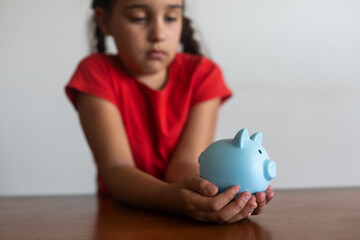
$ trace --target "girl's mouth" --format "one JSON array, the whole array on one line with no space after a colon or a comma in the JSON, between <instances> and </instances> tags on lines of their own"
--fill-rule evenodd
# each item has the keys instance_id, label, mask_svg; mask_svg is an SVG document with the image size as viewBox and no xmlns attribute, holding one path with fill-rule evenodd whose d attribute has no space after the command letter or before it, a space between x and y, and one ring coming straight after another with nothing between
<instances>
[{"instance_id":1,"label":"girl's mouth","mask_svg":"<svg viewBox=\"0 0 360 240\"><path fill-rule=\"evenodd\" d=\"M151 50L149 51L148 51L146 55L147 55L147 57L154 59L161 59L165 57L166 53L164 51L158 50Z\"/></svg>"}]
</instances>

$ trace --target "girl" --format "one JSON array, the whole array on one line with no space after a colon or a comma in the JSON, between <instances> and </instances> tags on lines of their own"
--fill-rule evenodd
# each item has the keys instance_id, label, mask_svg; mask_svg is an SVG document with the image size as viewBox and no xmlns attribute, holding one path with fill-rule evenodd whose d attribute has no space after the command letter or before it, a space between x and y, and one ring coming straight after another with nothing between
<instances>
[{"instance_id":1,"label":"girl","mask_svg":"<svg viewBox=\"0 0 360 240\"><path fill-rule=\"evenodd\" d=\"M240 190L239 186L234 186L217 196L218 187L199 177L197 158L213 139L219 106L231 95L218 66L208 59L201 56L197 42L192 38L193 32L189 21L184 15L184 0L94 0L92 6L94 10L96 22L96 53L82 60L66 88L66 93L78 111L82 127L97 164L98 172L98 189L100 193L111 193L116 199L134 206L159 210L177 214L184 214L198 220L225 223L236 222L252 214L259 214L273 195L271 187L265 192L253 196L248 192L244 192L232 201ZM117 49L117 55L106 55L105 35L113 36ZM183 53L177 52L180 42L183 48Z\"/></svg>"}]
</instances>

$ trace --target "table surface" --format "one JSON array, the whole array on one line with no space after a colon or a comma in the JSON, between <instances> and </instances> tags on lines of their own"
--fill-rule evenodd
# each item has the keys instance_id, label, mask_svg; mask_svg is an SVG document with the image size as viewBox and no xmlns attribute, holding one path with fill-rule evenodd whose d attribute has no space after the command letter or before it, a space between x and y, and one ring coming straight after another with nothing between
<instances>
[{"instance_id":1,"label":"table surface","mask_svg":"<svg viewBox=\"0 0 360 240\"><path fill-rule=\"evenodd\" d=\"M101 197L89 195L85 196L20 197L0 197L0 240L20 239L53 240L58 239L65 240L69 239L76 240L87 239L126 240L197 239L215 240L228 239L315 239L319 240L324 239L360 239L360 188L346 188L341 189L282 190L275 190L275 197L262 214L257 216L252 216L239 222L228 225L223 225L198 222L189 218L176 216L152 211L137 209L118 203L110 197Z\"/></svg>"}]
</instances>

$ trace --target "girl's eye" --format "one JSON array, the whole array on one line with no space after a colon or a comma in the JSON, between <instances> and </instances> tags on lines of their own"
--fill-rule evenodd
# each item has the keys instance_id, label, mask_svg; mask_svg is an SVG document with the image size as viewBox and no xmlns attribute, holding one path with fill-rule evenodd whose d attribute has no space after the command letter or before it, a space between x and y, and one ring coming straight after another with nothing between
<instances>
[{"instance_id":1,"label":"girl's eye","mask_svg":"<svg viewBox=\"0 0 360 240\"><path fill-rule=\"evenodd\" d=\"M167 17L164 19L168 22L176 22L177 20L177 18L175 17Z\"/></svg>"},{"instance_id":2,"label":"girl's eye","mask_svg":"<svg viewBox=\"0 0 360 240\"><path fill-rule=\"evenodd\" d=\"M137 23L141 23L146 21L146 17L134 17L130 19L132 22Z\"/></svg>"},{"instance_id":3,"label":"girl's eye","mask_svg":"<svg viewBox=\"0 0 360 240\"><path fill-rule=\"evenodd\" d=\"M258 150L261 155L262 153L262 151L260 149Z\"/></svg>"}]
</instances>

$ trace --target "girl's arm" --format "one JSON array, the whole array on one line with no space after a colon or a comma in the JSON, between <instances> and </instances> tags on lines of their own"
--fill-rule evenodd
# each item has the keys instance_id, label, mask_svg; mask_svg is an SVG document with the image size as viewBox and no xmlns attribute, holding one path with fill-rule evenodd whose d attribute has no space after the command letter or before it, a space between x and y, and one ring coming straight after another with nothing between
<instances>
[{"instance_id":1,"label":"girl's arm","mask_svg":"<svg viewBox=\"0 0 360 240\"><path fill-rule=\"evenodd\" d=\"M140 207L162 210L167 206L166 201L166 194L169 184L159 180L137 169L135 165L121 116L117 108L111 103L101 98L78 92L76 107L78 111L83 131L94 156L97 166L108 188L117 199L132 205Z\"/></svg>"},{"instance_id":2,"label":"girl's arm","mask_svg":"<svg viewBox=\"0 0 360 240\"><path fill-rule=\"evenodd\" d=\"M184 129L182 135L174 152L172 159L171 159L164 179L169 182L175 182L184 176L190 174L195 174L199 175L199 165L197 160L201 152L212 143L214 136L220 102L220 98L217 98L199 103L192 107L189 113L188 119Z\"/></svg>"},{"instance_id":3,"label":"girl's arm","mask_svg":"<svg viewBox=\"0 0 360 240\"><path fill-rule=\"evenodd\" d=\"M86 137L94 156L99 170L107 186L116 199L137 207L155 209L168 212L187 215L199 220L217 222L235 222L249 215L256 207L255 198L245 191L237 197L235 201L231 201L240 190L238 186L233 186L223 193L216 196L217 190L216 186L205 180L193 174L188 175L182 178L175 183L167 183L157 179L150 175L137 169L135 166L121 116L118 110L112 103L97 97L81 93L79 93L77 100L77 107L81 123Z\"/></svg>"}]
</instances>

